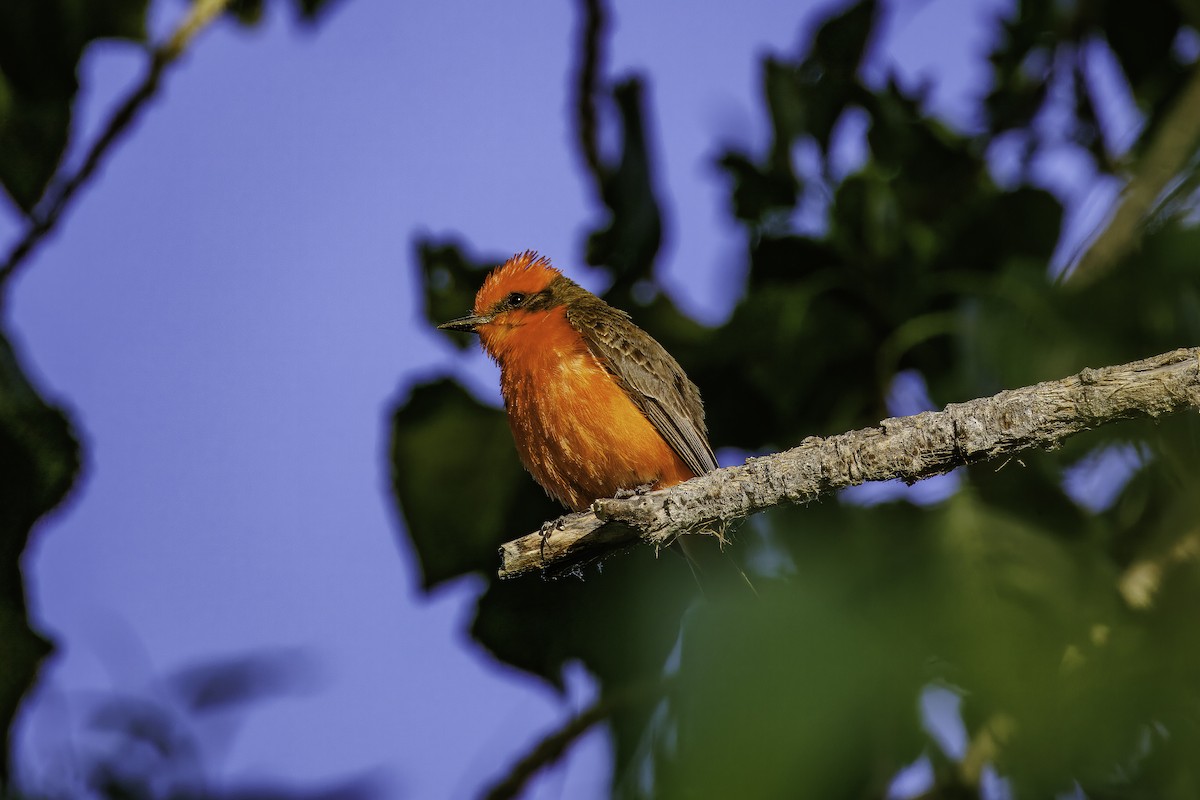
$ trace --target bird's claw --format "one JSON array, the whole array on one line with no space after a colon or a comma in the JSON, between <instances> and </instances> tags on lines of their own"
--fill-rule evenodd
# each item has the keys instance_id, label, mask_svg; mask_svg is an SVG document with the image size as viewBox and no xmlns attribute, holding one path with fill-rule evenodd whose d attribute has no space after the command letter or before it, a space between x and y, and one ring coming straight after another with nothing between
<instances>
[{"instance_id":1,"label":"bird's claw","mask_svg":"<svg viewBox=\"0 0 1200 800\"><path fill-rule=\"evenodd\" d=\"M562 516L557 519L545 522L541 528L541 535L540 552L543 562L545 558L545 549L546 543L554 531L561 531L565 529L566 516Z\"/></svg>"}]
</instances>

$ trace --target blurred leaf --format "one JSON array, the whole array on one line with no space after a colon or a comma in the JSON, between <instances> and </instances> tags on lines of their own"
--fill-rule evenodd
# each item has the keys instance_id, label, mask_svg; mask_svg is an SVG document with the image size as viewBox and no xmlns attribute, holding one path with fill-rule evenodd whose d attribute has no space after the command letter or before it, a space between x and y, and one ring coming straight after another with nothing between
<instances>
[{"instance_id":1,"label":"blurred leaf","mask_svg":"<svg viewBox=\"0 0 1200 800\"><path fill-rule=\"evenodd\" d=\"M266 0L231 0L226 11L240 23L249 26L257 25L263 20L266 6ZM301 21L308 23L315 23L333 7L337 5L340 0L291 0L299 14Z\"/></svg>"},{"instance_id":2,"label":"blurred leaf","mask_svg":"<svg viewBox=\"0 0 1200 800\"><path fill-rule=\"evenodd\" d=\"M765 227L777 233L777 217L796 202L802 182L793 169L792 156L794 143L806 137L813 137L823 152L828 152L835 127L847 108L869 97L859 82L857 72L867 52L877 8L874 0L863 0L827 20L816 32L811 50L805 57L794 62L772 57L763 60L762 89L772 128L772 139L769 154L761 165L743 154L729 151L716 161L734 180L733 212L738 219Z\"/></svg>"},{"instance_id":3,"label":"blurred leaf","mask_svg":"<svg viewBox=\"0 0 1200 800\"><path fill-rule=\"evenodd\" d=\"M485 270L503 263L508 255L482 261L468 258L457 243L451 242L440 243L424 237L416 243L417 256L422 272L426 315L431 324L435 325L472 313L475 295L482 283ZM449 340L461 349L479 346L477 337L459 332L443 331Z\"/></svg>"},{"instance_id":4,"label":"blurred leaf","mask_svg":"<svg viewBox=\"0 0 1200 800\"><path fill-rule=\"evenodd\" d=\"M992 89L983 102L993 135L1014 129L1029 127L1044 102L1048 91L1053 55L1048 44L1054 40L1051 31L1058 29L1059 21L1054 18L1056 7L1038 0L1019 0L1017 13L998 21L1000 32L996 46L988 56L993 68Z\"/></svg>"},{"instance_id":5,"label":"blurred leaf","mask_svg":"<svg viewBox=\"0 0 1200 800\"><path fill-rule=\"evenodd\" d=\"M152 748L156 756L163 758L173 758L180 749L189 749L188 744L177 729L177 725L168 710L152 702L121 696L104 698L90 716L91 725L95 730L118 733L127 739L148 745Z\"/></svg>"},{"instance_id":6,"label":"blurred leaf","mask_svg":"<svg viewBox=\"0 0 1200 800\"><path fill-rule=\"evenodd\" d=\"M172 677L171 682L174 691L188 710L194 713L219 711L296 691L302 684L302 671L306 664L305 654L294 652L266 652L238 656L186 668Z\"/></svg>"},{"instance_id":7,"label":"blurred leaf","mask_svg":"<svg viewBox=\"0 0 1200 800\"><path fill-rule=\"evenodd\" d=\"M231 14L240 24L251 26L256 25L262 21L264 15L265 5L264 0L229 0L226 13Z\"/></svg>"},{"instance_id":8,"label":"blurred leaf","mask_svg":"<svg viewBox=\"0 0 1200 800\"><path fill-rule=\"evenodd\" d=\"M562 669L570 660L580 660L611 687L658 673L676 638L680 616L686 603L691 600L696 587L685 561L672 551L657 557L643 547L599 565L580 569L575 575L557 579L494 581L481 600L471 634L500 660L530 672L561 688Z\"/></svg>"},{"instance_id":9,"label":"blurred leaf","mask_svg":"<svg viewBox=\"0 0 1200 800\"><path fill-rule=\"evenodd\" d=\"M79 447L65 413L47 404L30 384L8 339L0 330L0 653L0 722L6 734L0 760L0 788L6 783L7 771L8 737L21 695L31 687L40 661L50 652L50 645L29 623L20 561L35 523L65 498L79 470Z\"/></svg>"},{"instance_id":10,"label":"blurred leaf","mask_svg":"<svg viewBox=\"0 0 1200 800\"><path fill-rule=\"evenodd\" d=\"M0 178L13 201L28 214L40 198L54 173L66 146L70 119L70 102L48 100L22 102L13 109L12 116L0 123L0 148L15 157L0 159Z\"/></svg>"},{"instance_id":11,"label":"blurred leaf","mask_svg":"<svg viewBox=\"0 0 1200 800\"><path fill-rule=\"evenodd\" d=\"M298 6L301 12L302 17L310 21L318 21L322 15L329 13L329 9L334 7L342 0L296 0Z\"/></svg>"},{"instance_id":12,"label":"blurred leaf","mask_svg":"<svg viewBox=\"0 0 1200 800\"><path fill-rule=\"evenodd\" d=\"M11 0L0 5L0 98L0 174L0 181L17 207L28 213L40 199L59 164L69 138L72 104L78 87L76 69L85 47L98 38L122 38L141 42L145 37L144 22L147 0Z\"/></svg>"},{"instance_id":13,"label":"blurred leaf","mask_svg":"<svg viewBox=\"0 0 1200 800\"><path fill-rule=\"evenodd\" d=\"M1189 4L1166 0L1149 0L1146 4L1133 5L1115 0L1090 0L1078 3L1045 3L1021 0L1016 13L1000 23L1003 33L989 57L993 67L992 88L984 103L992 134L1023 129L1029 145L1025 155L1026 167L1039 147L1058 147L1062 139L1072 140L1090 154L1097 168L1109 173L1119 170L1104 151L1094 102L1111 102L1111 98L1095 97L1094 75L1098 51L1106 48L1115 60L1137 104L1149 117L1134 150L1155 136L1163 111L1171 105L1191 70L1169 56L1184 25ZM1054 126L1038 126L1033 123L1038 114L1057 101L1060 105ZM1070 104L1062 104L1051 90L1054 86L1073 87Z\"/></svg>"},{"instance_id":14,"label":"blurred leaf","mask_svg":"<svg viewBox=\"0 0 1200 800\"><path fill-rule=\"evenodd\" d=\"M648 275L661 243L662 225L660 206L654 187L654 173L651 158L643 80L631 78L614 87L614 97L622 122L621 155L615 168L607 165L601 183L601 194L610 217L604 227L594 230L587 239L587 264L612 268L615 280L614 291L621 292Z\"/></svg>"},{"instance_id":15,"label":"blurred leaf","mask_svg":"<svg viewBox=\"0 0 1200 800\"><path fill-rule=\"evenodd\" d=\"M1178 87L1186 70L1163 56L1170 52L1184 21L1179 4L1171 0L1157 0L1135 6L1115 0L1098 4L1098 22L1134 93L1151 107Z\"/></svg>"},{"instance_id":16,"label":"blurred leaf","mask_svg":"<svg viewBox=\"0 0 1200 800\"><path fill-rule=\"evenodd\" d=\"M854 81L868 51L868 44L874 33L878 6L874 0L859 0L844 11L832 17L821 25L814 34L811 50L806 60L820 66L823 75L843 85Z\"/></svg>"},{"instance_id":17,"label":"blurred leaf","mask_svg":"<svg viewBox=\"0 0 1200 800\"><path fill-rule=\"evenodd\" d=\"M791 207L795 202L798 184L790 168L773 170L760 168L743 155L732 152L722 155L717 164L733 179L732 208L734 216L740 220L753 223L766 218L774 212Z\"/></svg>"},{"instance_id":18,"label":"blurred leaf","mask_svg":"<svg viewBox=\"0 0 1200 800\"><path fill-rule=\"evenodd\" d=\"M789 68L769 58L764 63L768 105L771 113L777 148L805 133L813 135L824 151L828 151L834 126L848 105L860 97L858 71L866 55L873 32L878 7L874 0L860 0L822 24L814 35L810 52L795 68ZM789 88L789 76L795 81Z\"/></svg>"},{"instance_id":19,"label":"blurred leaf","mask_svg":"<svg viewBox=\"0 0 1200 800\"><path fill-rule=\"evenodd\" d=\"M690 615L685 629L678 683L669 710L677 741L674 754L655 764L657 797L880 797L896 770L918 757L926 743L915 712L920 687L933 677L922 621L930 610L926 594L917 589L928 575L927 553L901 523L887 535L895 546L873 549L872 543L885 543L884 534L866 527L827 529L838 518L836 503L808 508L818 514L771 514L772 521L804 524L804 536L794 529L783 535L804 552L790 581L759 585L759 597L703 604Z\"/></svg>"},{"instance_id":20,"label":"blurred leaf","mask_svg":"<svg viewBox=\"0 0 1200 800\"><path fill-rule=\"evenodd\" d=\"M532 490L541 491L519 464L503 412L476 402L454 382L444 380L415 388L406 403L400 406L393 417L391 460L393 486L421 565L424 588L429 589L444 581L475 571L494 576L498 566L497 549L502 542L536 529L544 520L558 516L548 498L538 504ZM509 522L515 515L525 520L524 527L514 529Z\"/></svg>"},{"instance_id":21,"label":"blurred leaf","mask_svg":"<svg viewBox=\"0 0 1200 800\"><path fill-rule=\"evenodd\" d=\"M64 740L55 744L59 749L44 759L34 761L21 777L27 796L81 797L126 800L130 798L210 798L214 800L362 800L384 796L378 781L364 775L318 787L293 788L284 783L240 782L233 786L220 762L231 750L230 743L250 704L294 684L297 653L256 653L190 666L164 681L173 691L163 692L154 687L141 694L109 694L85 701L84 727L76 731L59 731ZM223 712L216 722L208 712Z\"/></svg>"},{"instance_id":22,"label":"blurred leaf","mask_svg":"<svg viewBox=\"0 0 1200 800\"><path fill-rule=\"evenodd\" d=\"M1135 767L1147 733L1158 723L1175 727L1179 686L1175 681L1181 662L1154 657L1154 639L1123 606L1113 590L1116 570L1103 551L1084 538L1071 543L1056 538L1057 520L1047 520L1043 531L1031 514L1023 520L973 502L969 496L959 496L948 506L941 535L947 549L942 587L955 600L945 617L952 625L943 655L954 670L946 677L967 691L965 711L969 731L999 711L1015 719L1015 732L1001 749L997 766L1013 780L1022 796L1047 796L1067 790L1075 780L1101 797ZM1190 646L1172 658L1194 659L1198 648Z\"/></svg>"},{"instance_id":23,"label":"blurred leaf","mask_svg":"<svg viewBox=\"0 0 1200 800\"><path fill-rule=\"evenodd\" d=\"M968 310L971 336L966 342L976 363L986 363L996 370L997 387L1026 385L1077 371L1084 366L1120 363L1200 341L1200 267L1191 255L1200 244L1200 229L1170 224L1147 234L1140 249L1107 279L1080 291L1052 291L1043 262L1014 259L994 278L991 291L978 297Z\"/></svg>"}]
</instances>

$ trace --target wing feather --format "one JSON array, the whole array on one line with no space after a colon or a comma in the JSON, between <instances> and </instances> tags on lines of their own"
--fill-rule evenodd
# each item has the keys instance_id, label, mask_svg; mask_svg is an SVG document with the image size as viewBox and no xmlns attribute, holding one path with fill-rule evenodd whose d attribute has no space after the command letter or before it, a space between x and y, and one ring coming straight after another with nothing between
<instances>
[{"instance_id":1,"label":"wing feather","mask_svg":"<svg viewBox=\"0 0 1200 800\"><path fill-rule=\"evenodd\" d=\"M635 325L627 314L596 298L596 303L581 304L566 311L567 320L581 335L590 350L688 467L698 476L717 468L716 459L708 442L702 402L698 388L691 382L675 359L655 340Z\"/></svg>"}]
</instances>

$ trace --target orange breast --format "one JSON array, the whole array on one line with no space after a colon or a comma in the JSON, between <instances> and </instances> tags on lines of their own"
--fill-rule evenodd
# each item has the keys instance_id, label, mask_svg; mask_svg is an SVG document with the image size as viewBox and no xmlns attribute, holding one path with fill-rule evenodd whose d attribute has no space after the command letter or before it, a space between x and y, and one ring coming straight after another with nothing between
<instances>
[{"instance_id":1,"label":"orange breast","mask_svg":"<svg viewBox=\"0 0 1200 800\"><path fill-rule=\"evenodd\" d=\"M548 493L573 510L585 510L594 499L613 496L619 489L630 489L647 484L662 488L695 476L587 348L581 337L569 326L560 307L544 314L532 315L523 325L507 333L501 357L501 388L518 453L526 468Z\"/></svg>"}]
</instances>

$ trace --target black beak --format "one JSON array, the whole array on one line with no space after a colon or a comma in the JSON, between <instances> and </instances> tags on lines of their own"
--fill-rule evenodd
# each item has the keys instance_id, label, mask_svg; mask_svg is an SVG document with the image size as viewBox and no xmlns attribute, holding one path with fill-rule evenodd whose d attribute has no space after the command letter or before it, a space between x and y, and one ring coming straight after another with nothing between
<instances>
[{"instance_id":1,"label":"black beak","mask_svg":"<svg viewBox=\"0 0 1200 800\"><path fill-rule=\"evenodd\" d=\"M472 332L477 332L477 327L491 322L492 317L484 315L472 315L474 314L448 321L437 326L438 329Z\"/></svg>"}]
</instances>

